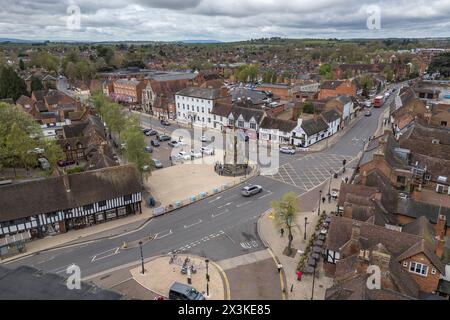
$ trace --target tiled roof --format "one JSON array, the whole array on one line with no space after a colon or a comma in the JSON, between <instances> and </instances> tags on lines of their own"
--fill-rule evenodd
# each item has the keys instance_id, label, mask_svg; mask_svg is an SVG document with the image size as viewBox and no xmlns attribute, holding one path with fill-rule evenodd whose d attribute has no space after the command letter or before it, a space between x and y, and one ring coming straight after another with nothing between
<instances>
[{"instance_id":1,"label":"tiled roof","mask_svg":"<svg viewBox=\"0 0 450 320\"><path fill-rule=\"evenodd\" d=\"M313 118L308 120L304 120L301 125L302 128L308 136L311 136L315 134L319 133L328 129L328 125L321 117L316 119Z\"/></svg>"},{"instance_id":2,"label":"tiled roof","mask_svg":"<svg viewBox=\"0 0 450 320\"><path fill-rule=\"evenodd\" d=\"M191 97L203 99L213 100L219 98L220 96L220 90L218 89L203 88L197 87L190 87L182 90L176 93L177 95Z\"/></svg>"},{"instance_id":3,"label":"tiled roof","mask_svg":"<svg viewBox=\"0 0 450 320\"><path fill-rule=\"evenodd\" d=\"M265 117L261 123L259 128L268 129L277 129L283 132L291 132L297 125L297 121L285 120L269 117Z\"/></svg>"}]
</instances>

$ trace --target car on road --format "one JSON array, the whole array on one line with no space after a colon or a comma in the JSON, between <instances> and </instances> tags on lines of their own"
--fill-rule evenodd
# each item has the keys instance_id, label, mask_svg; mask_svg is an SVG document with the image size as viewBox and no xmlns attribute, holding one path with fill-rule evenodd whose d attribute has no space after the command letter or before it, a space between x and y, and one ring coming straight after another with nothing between
<instances>
[{"instance_id":1,"label":"car on road","mask_svg":"<svg viewBox=\"0 0 450 320\"><path fill-rule=\"evenodd\" d=\"M178 153L177 156L177 157L182 159L185 160L189 160L191 159L191 155L188 153L184 151L182 151Z\"/></svg>"},{"instance_id":2,"label":"car on road","mask_svg":"<svg viewBox=\"0 0 450 320\"><path fill-rule=\"evenodd\" d=\"M332 189L330 194L333 198L337 198L339 195L339 190L337 189Z\"/></svg>"},{"instance_id":3,"label":"car on road","mask_svg":"<svg viewBox=\"0 0 450 320\"><path fill-rule=\"evenodd\" d=\"M408 194L404 193L399 193L398 195L399 199L407 200L409 198Z\"/></svg>"},{"instance_id":4,"label":"car on road","mask_svg":"<svg viewBox=\"0 0 450 320\"><path fill-rule=\"evenodd\" d=\"M191 151L191 156L193 156L195 158L200 158L202 157L202 153L198 151L192 150Z\"/></svg>"},{"instance_id":5,"label":"car on road","mask_svg":"<svg viewBox=\"0 0 450 320\"><path fill-rule=\"evenodd\" d=\"M75 161L71 160L59 160L57 163L59 167L64 167L72 165L76 163Z\"/></svg>"},{"instance_id":6,"label":"car on road","mask_svg":"<svg viewBox=\"0 0 450 320\"><path fill-rule=\"evenodd\" d=\"M155 167L155 168L159 169L164 167L163 166L161 162L157 159L152 159Z\"/></svg>"},{"instance_id":7,"label":"car on road","mask_svg":"<svg viewBox=\"0 0 450 320\"><path fill-rule=\"evenodd\" d=\"M172 139L168 136L166 135L160 135L158 138L159 141L168 141Z\"/></svg>"},{"instance_id":8,"label":"car on road","mask_svg":"<svg viewBox=\"0 0 450 320\"><path fill-rule=\"evenodd\" d=\"M212 140L213 139L208 139L206 136L202 135L200 139L201 142L211 142Z\"/></svg>"},{"instance_id":9,"label":"car on road","mask_svg":"<svg viewBox=\"0 0 450 320\"><path fill-rule=\"evenodd\" d=\"M201 152L205 155L213 155L214 151L211 149L207 147L201 147L200 152Z\"/></svg>"},{"instance_id":10,"label":"car on road","mask_svg":"<svg viewBox=\"0 0 450 320\"><path fill-rule=\"evenodd\" d=\"M368 110L365 112L365 116L367 117L370 117L372 114L370 110Z\"/></svg>"},{"instance_id":11,"label":"car on road","mask_svg":"<svg viewBox=\"0 0 450 320\"><path fill-rule=\"evenodd\" d=\"M153 147L151 146L146 146L145 149L145 151L149 153L153 153Z\"/></svg>"},{"instance_id":12,"label":"car on road","mask_svg":"<svg viewBox=\"0 0 450 320\"><path fill-rule=\"evenodd\" d=\"M296 153L295 149L292 149L294 148L283 146L285 147L280 147L280 149L279 149L281 153L294 155Z\"/></svg>"},{"instance_id":13,"label":"car on road","mask_svg":"<svg viewBox=\"0 0 450 320\"><path fill-rule=\"evenodd\" d=\"M150 144L152 144L150 145L154 147L158 147L160 146L160 142L157 140L151 140Z\"/></svg>"},{"instance_id":14,"label":"car on road","mask_svg":"<svg viewBox=\"0 0 450 320\"><path fill-rule=\"evenodd\" d=\"M172 300L205 300L205 298L202 293L199 292L194 288L188 285L182 283L176 282L171 286L169 293L169 299Z\"/></svg>"},{"instance_id":15,"label":"car on road","mask_svg":"<svg viewBox=\"0 0 450 320\"><path fill-rule=\"evenodd\" d=\"M170 126L170 124L166 119L165 121L164 119L160 121L161 125L166 126Z\"/></svg>"},{"instance_id":16,"label":"car on road","mask_svg":"<svg viewBox=\"0 0 450 320\"><path fill-rule=\"evenodd\" d=\"M263 189L261 186L257 185L251 185L253 186L248 186L244 187L241 191L241 194L246 197L248 197L259 193L263 191Z\"/></svg>"}]
</instances>

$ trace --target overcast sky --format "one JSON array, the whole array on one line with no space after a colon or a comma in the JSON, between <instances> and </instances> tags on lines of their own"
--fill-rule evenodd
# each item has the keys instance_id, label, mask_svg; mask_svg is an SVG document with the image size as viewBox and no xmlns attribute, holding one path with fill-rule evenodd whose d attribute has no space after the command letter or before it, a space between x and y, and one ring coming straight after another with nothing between
<instances>
[{"instance_id":1,"label":"overcast sky","mask_svg":"<svg viewBox=\"0 0 450 320\"><path fill-rule=\"evenodd\" d=\"M363 37L367 38L396 37L450 37L450 0L385 0L379 1L357 0L200 0L110 0L106 1L74 0L0 0L0 37L36 40L77 40L100 41L123 40L164 41L202 39L211 39L225 41L245 40L253 38L270 37L309 38L346 38ZM74 5L80 8L80 28L75 30L77 20L66 11ZM369 29L366 22L370 17L372 22ZM68 26L68 21L76 23Z\"/></svg>"}]
</instances>

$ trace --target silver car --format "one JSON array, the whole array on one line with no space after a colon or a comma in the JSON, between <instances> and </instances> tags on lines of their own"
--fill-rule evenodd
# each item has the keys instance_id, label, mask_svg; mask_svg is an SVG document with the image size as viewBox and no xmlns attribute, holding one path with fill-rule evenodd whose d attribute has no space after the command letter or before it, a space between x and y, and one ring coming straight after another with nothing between
<instances>
[{"instance_id":1,"label":"silver car","mask_svg":"<svg viewBox=\"0 0 450 320\"><path fill-rule=\"evenodd\" d=\"M242 189L241 194L246 197L248 197L259 193L263 191L263 189L261 186L257 185L252 185L254 186L247 186Z\"/></svg>"},{"instance_id":2,"label":"silver car","mask_svg":"<svg viewBox=\"0 0 450 320\"><path fill-rule=\"evenodd\" d=\"M290 147L282 147L279 149L281 153L287 154L291 154L291 155L295 154L296 151L294 151L296 150Z\"/></svg>"}]
</instances>

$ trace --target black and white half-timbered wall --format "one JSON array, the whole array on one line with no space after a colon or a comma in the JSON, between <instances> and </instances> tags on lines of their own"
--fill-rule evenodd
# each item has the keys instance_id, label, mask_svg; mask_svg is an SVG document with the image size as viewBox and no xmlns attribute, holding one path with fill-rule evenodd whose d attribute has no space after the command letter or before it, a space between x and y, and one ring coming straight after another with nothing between
<instances>
[{"instance_id":1,"label":"black and white half-timbered wall","mask_svg":"<svg viewBox=\"0 0 450 320\"><path fill-rule=\"evenodd\" d=\"M107 168L70 175L62 175L58 177L8 185L0 187L0 238L6 236L29 231L32 237L41 237L49 234L60 233L73 229L77 229L119 218L142 211L141 205L142 197L140 179L136 169L132 166L127 165Z\"/></svg>"}]
</instances>

